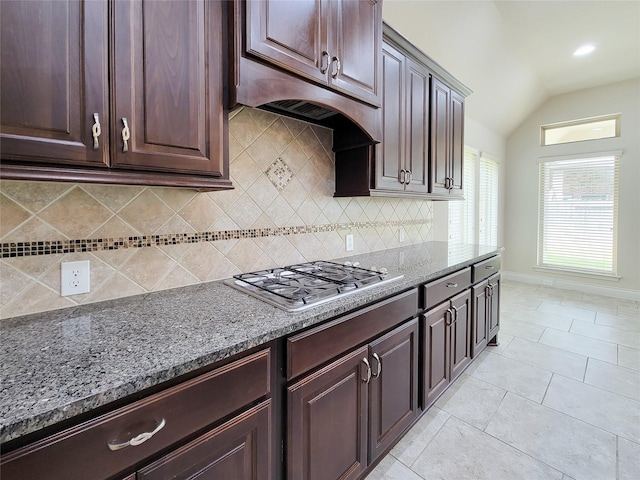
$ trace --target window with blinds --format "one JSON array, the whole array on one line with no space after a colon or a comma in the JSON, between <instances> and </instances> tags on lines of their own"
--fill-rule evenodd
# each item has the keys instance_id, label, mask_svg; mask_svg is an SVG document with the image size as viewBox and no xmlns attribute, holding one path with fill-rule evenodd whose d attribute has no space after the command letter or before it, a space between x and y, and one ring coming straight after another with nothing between
<instances>
[{"instance_id":1,"label":"window with blinds","mask_svg":"<svg viewBox=\"0 0 640 480\"><path fill-rule=\"evenodd\" d=\"M463 171L464 200L449 202L449 225L448 238L451 243L475 243L491 245L498 245L499 180L499 162L483 153L466 147L464 156Z\"/></svg>"},{"instance_id":2,"label":"window with blinds","mask_svg":"<svg viewBox=\"0 0 640 480\"><path fill-rule=\"evenodd\" d=\"M616 275L617 218L618 198L618 161L620 151L581 158L569 158L541 160L539 168L540 175L539 210L538 266L584 273L594 273L604 275Z\"/></svg>"}]
</instances>

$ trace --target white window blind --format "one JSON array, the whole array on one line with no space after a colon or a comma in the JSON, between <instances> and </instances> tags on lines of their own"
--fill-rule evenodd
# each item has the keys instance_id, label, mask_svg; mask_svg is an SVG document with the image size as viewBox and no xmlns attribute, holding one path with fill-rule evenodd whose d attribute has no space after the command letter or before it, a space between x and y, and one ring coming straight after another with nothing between
<instances>
[{"instance_id":1,"label":"white window blind","mask_svg":"<svg viewBox=\"0 0 640 480\"><path fill-rule=\"evenodd\" d=\"M464 201L449 201L449 241L453 243L475 243L491 245L498 245L499 179L499 162L484 154L466 146L465 151L463 169Z\"/></svg>"},{"instance_id":2,"label":"white window blind","mask_svg":"<svg viewBox=\"0 0 640 480\"><path fill-rule=\"evenodd\" d=\"M541 161L540 168L538 266L588 273L616 275L617 216L618 196L618 153L581 158L560 159Z\"/></svg>"},{"instance_id":3,"label":"white window blind","mask_svg":"<svg viewBox=\"0 0 640 480\"><path fill-rule=\"evenodd\" d=\"M489 245L498 245L498 213L499 163L495 160L482 154L480 158L479 171L479 243Z\"/></svg>"},{"instance_id":4,"label":"white window blind","mask_svg":"<svg viewBox=\"0 0 640 480\"><path fill-rule=\"evenodd\" d=\"M477 183L475 177L477 152L465 147L463 166L464 201L453 201L449 202L449 221L448 238L451 243L475 243L475 212Z\"/></svg>"}]
</instances>

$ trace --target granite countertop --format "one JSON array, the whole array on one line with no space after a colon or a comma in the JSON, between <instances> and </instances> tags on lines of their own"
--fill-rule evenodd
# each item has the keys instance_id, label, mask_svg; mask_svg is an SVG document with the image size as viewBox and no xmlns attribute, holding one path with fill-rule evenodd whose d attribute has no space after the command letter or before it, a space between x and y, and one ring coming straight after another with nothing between
<instances>
[{"instance_id":1,"label":"granite countertop","mask_svg":"<svg viewBox=\"0 0 640 480\"><path fill-rule=\"evenodd\" d=\"M218 281L0 321L0 442L6 442L140 391L230 356L414 286L500 252L499 247L470 245L449 245L445 241L420 244L339 259L360 262L363 267L386 267L391 275L405 275L401 279L300 312L288 313L234 289Z\"/></svg>"}]
</instances>

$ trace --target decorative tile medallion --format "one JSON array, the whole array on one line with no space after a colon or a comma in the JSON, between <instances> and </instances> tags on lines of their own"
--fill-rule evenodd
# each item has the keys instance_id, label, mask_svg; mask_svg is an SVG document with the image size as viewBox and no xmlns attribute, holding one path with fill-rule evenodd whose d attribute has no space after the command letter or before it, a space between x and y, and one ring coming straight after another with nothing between
<instances>
[{"instance_id":1,"label":"decorative tile medallion","mask_svg":"<svg viewBox=\"0 0 640 480\"><path fill-rule=\"evenodd\" d=\"M282 191L287 185L293 176L293 173L286 163L279 157L269 166L269 167L265 173L269 179L279 191Z\"/></svg>"}]
</instances>

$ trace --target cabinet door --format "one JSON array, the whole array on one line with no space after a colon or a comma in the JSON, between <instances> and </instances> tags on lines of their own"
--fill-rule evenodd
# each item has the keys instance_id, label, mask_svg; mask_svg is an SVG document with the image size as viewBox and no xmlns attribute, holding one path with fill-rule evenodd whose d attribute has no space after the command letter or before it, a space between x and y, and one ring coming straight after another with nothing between
<instances>
[{"instance_id":1,"label":"cabinet door","mask_svg":"<svg viewBox=\"0 0 640 480\"><path fill-rule=\"evenodd\" d=\"M488 317L488 331L487 340L492 341L499 331L499 320L500 314L499 310L500 300L500 275L497 274L489 278L489 284L491 295L489 300L490 306L490 313Z\"/></svg>"},{"instance_id":2,"label":"cabinet door","mask_svg":"<svg viewBox=\"0 0 640 480\"><path fill-rule=\"evenodd\" d=\"M444 194L448 194L448 184L450 153L450 137L449 133L450 123L450 113L449 108L451 91L448 87L438 80L432 77L431 82L431 141L430 162L431 170L430 175L431 189L431 193Z\"/></svg>"},{"instance_id":3,"label":"cabinet door","mask_svg":"<svg viewBox=\"0 0 640 480\"><path fill-rule=\"evenodd\" d=\"M426 313L423 317L423 389L422 405L424 410L431 405L450 383L450 329L447 323L451 321L450 308L450 302L446 301Z\"/></svg>"},{"instance_id":4,"label":"cabinet door","mask_svg":"<svg viewBox=\"0 0 640 480\"><path fill-rule=\"evenodd\" d=\"M472 342L471 357L474 358L486 347L487 343L489 310L490 305L488 301L489 295L488 281L485 280L472 288Z\"/></svg>"},{"instance_id":5,"label":"cabinet door","mask_svg":"<svg viewBox=\"0 0 640 480\"><path fill-rule=\"evenodd\" d=\"M451 119L451 146L450 175L452 182L450 193L457 196L462 196L463 184L462 180L463 174L464 144L464 98L456 92L452 90L451 95L450 111Z\"/></svg>"},{"instance_id":6,"label":"cabinet door","mask_svg":"<svg viewBox=\"0 0 640 480\"><path fill-rule=\"evenodd\" d=\"M1 36L1 65L0 154L3 160L17 160L24 162L103 166L108 164L109 129L108 125L107 18L107 3L87 1L4 1L0 2ZM92 134L95 113L101 125L101 133L95 147Z\"/></svg>"},{"instance_id":7,"label":"cabinet door","mask_svg":"<svg viewBox=\"0 0 640 480\"><path fill-rule=\"evenodd\" d=\"M329 13L327 1L318 0L276 0L254 1L248 0L246 4L246 51L281 68L288 70L300 75L326 83L333 52L328 52L328 24L327 20Z\"/></svg>"},{"instance_id":8,"label":"cabinet door","mask_svg":"<svg viewBox=\"0 0 640 480\"><path fill-rule=\"evenodd\" d=\"M471 361L471 290L467 291L455 297L451 301L451 305L454 310L454 320L451 325L451 352L450 356L451 366L451 382L457 377Z\"/></svg>"},{"instance_id":9,"label":"cabinet door","mask_svg":"<svg viewBox=\"0 0 640 480\"><path fill-rule=\"evenodd\" d=\"M115 166L147 170L205 174L223 177L229 174L225 173L224 145L226 134L226 120L223 107L222 28L222 4L218 1L208 2L201 0L186 2L178 0L157 2L156 1L114 2L114 115L112 122ZM128 136L125 130L125 118L129 129ZM125 143L125 134L130 138Z\"/></svg>"},{"instance_id":10,"label":"cabinet door","mask_svg":"<svg viewBox=\"0 0 640 480\"><path fill-rule=\"evenodd\" d=\"M137 476L138 480L163 480L169 478L176 480L185 480L195 478L202 480L230 479L237 480L271 479L271 466L269 461L271 457L270 425L271 413L271 400L267 401L247 411L139 471Z\"/></svg>"},{"instance_id":11,"label":"cabinet door","mask_svg":"<svg viewBox=\"0 0 640 480\"><path fill-rule=\"evenodd\" d=\"M402 191L404 186L400 181L400 170L403 166L405 139L404 95L405 79L405 56L400 52L386 43L383 47L382 62L383 66L382 71L382 107L379 113L382 117L382 131L383 135L382 142L378 150L381 154L376 157L376 188L380 189Z\"/></svg>"},{"instance_id":12,"label":"cabinet door","mask_svg":"<svg viewBox=\"0 0 640 480\"><path fill-rule=\"evenodd\" d=\"M409 171L410 181L404 188L408 191L424 193L429 193L429 175L428 171L429 157L429 99L430 95L429 86L429 71L423 66L407 58L406 115L406 140L405 169Z\"/></svg>"},{"instance_id":13,"label":"cabinet door","mask_svg":"<svg viewBox=\"0 0 640 480\"><path fill-rule=\"evenodd\" d=\"M367 421L368 385L366 381L366 368L362 360L368 357L368 347L363 347L347 355L296 383L288 388L287 462L288 478L299 480L342 480L358 478L367 467Z\"/></svg>"},{"instance_id":14,"label":"cabinet door","mask_svg":"<svg viewBox=\"0 0 640 480\"><path fill-rule=\"evenodd\" d=\"M373 373L370 385L369 435L369 463L373 461L390 446L418 415L418 320L414 319L384 336L370 345L370 354L369 359Z\"/></svg>"},{"instance_id":15,"label":"cabinet door","mask_svg":"<svg viewBox=\"0 0 640 480\"><path fill-rule=\"evenodd\" d=\"M332 23L329 32L332 37L329 43L332 57L332 61L329 71L329 84L369 103L379 106L378 87L380 76L382 25L382 3L377 0L330 0L333 13L331 19Z\"/></svg>"}]
</instances>

